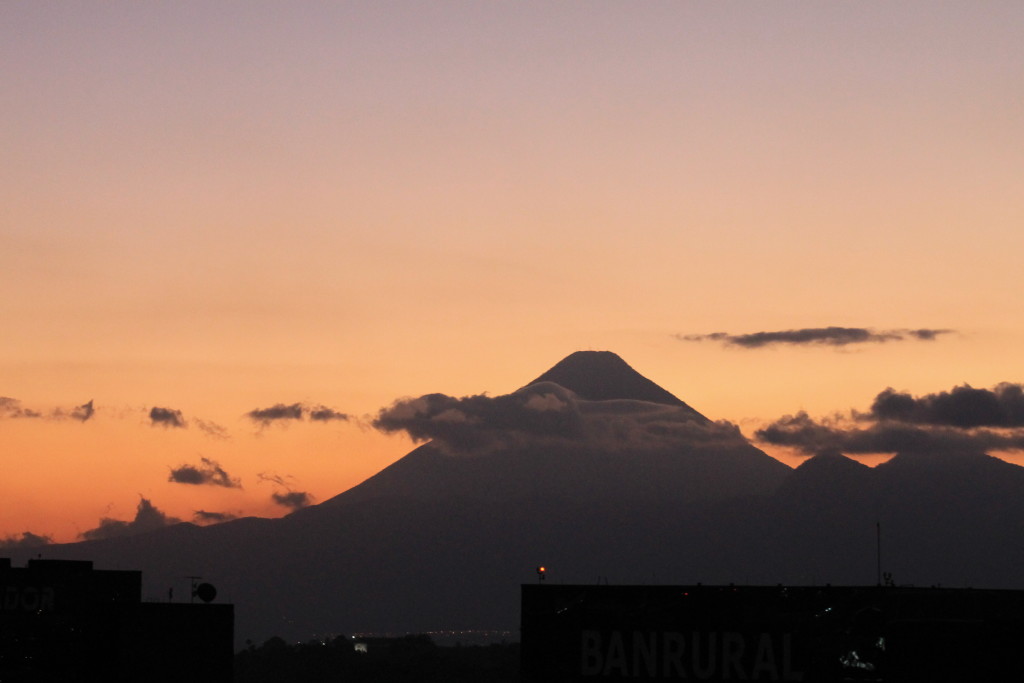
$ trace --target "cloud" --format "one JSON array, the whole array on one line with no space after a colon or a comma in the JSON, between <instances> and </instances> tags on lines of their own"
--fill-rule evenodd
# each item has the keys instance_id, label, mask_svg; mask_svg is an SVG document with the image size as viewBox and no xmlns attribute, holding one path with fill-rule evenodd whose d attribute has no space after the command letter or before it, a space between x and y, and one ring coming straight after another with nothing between
<instances>
[{"instance_id":1,"label":"cloud","mask_svg":"<svg viewBox=\"0 0 1024 683\"><path fill-rule=\"evenodd\" d=\"M746 348L761 348L766 346L779 344L805 346L812 345L838 347L857 344L911 340L926 341L934 341L939 335L951 333L949 329L900 329L877 331L870 328L855 328L831 326L822 328L807 328L777 331L765 331L745 334L733 335L723 332L692 335L674 335L678 340L692 342L718 342L724 345Z\"/></svg>"},{"instance_id":2,"label":"cloud","mask_svg":"<svg viewBox=\"0 0 1024 683\"><path fill-rule=\"evenodd\" d=\"M245 416L256 422L268 425L275 421L290 420L301 420L303 415L303 408L302 404L298 403L287 405L280 403L268 408L250 410Z\"/></svg>"},{"instance_id":3,"label":"cloud","mask_svg":"<svg viewBox=\"0 0 1024 683\"><path fill-rule=\"evenodd\" d=\"M350 417L346 414L322 405L320 405L309 409L309 416L310 420L323 422L334 421L348 421Z\"/></svg>"},{"instance_id":4,"label":"cloud","mask_svg":"<svg viewBox=\"0 0 1024 683\"><path fill-rule=\"evenodd\" d=\"M544 383L534 392L523 391L496 397L479 395L457 398L438 393L412 398L400 399L387 408L381 409L371 423L374 428L385 433L406 432L415 442L436 440L456 450L466 451L484 447L497 438L534 435L571 437L581 434L582 418L569 392L555 384Z\"/></svg>"},{"instance_id":5,"label":"cloud","mask_svg":"<svg viewBox=\"0 0 1024 683\"><path fill-rule=\"evenodd\" d=\"M956 386L952 390L916 397L888 388L877 395L871 407L869 417L880 420L894 420L906 423L928 425L942 425L961 428L986 427L1024 427L1024 384L1002 383L990 389L976 389L968 385Z\"/></svg>"},{"instance_id":6,"label":"cloud","mask_svg":"<svg viewBox=\"0 0 1024 683\"><path fill-rule=\"evenodd\" d=\"M835 417L816 420L803 412L781 418L755 432L755 438L768 444L789 447L808 455L834 449L850 454L971 451L975 452L1024 450L1024 385L1001 383L990 389L975 389L966 384L949 390L917 397L888 388L877 395L868 413L852 411L850 418Z\"/></svg>"},{"instance_id":7,"label":"cloud","mask_svg":"<svg viewBox=\"0 0 1024 683\"><path fill-rule=\"evenodd\" d=\"M231 478L228 474L216 461L203 457L199 467L185 464L171 470L168 481L192 485L210 485L228 488L242 488L240 480L236 478Z\"/></svg>"},{"instance_id":8,"label":"cloud","mask_svg":"<svg viewBox=\"0 0 1024 683\"><path fill-rule=\"evenodd\" d=\"M181 522L181 520L166 515L151 504L150 500L140 496L135 518L131 521L118 520L106 517L102 518L96 528L83 532L79 535L86 540L97 540L134 535L160 529Z\"/></svg>"},{"instance_id":9,"label":"cloud","mask_svg":"<svg viewBox=\"0 0 1024 683\"><path fill-rule=\"evenodd\" d=\"M805 412L792 416L786 416L755 432L755 438L765 443L789 447L807 455L836 450L848 454L969 452L1024 450L1024 430L998 431L988 429L964 430L948 427L921 426L892 422L880 422L865 428L836 426L812 419Z\"/></svg>"},{"instance_id":10,"label":"cloud","mask_svg":"<svg viewBox=\"0 0 1024 683\"><path fill-rule=\"evenodd\" d=\"M245 414L249 419L260 424L265 427L277 422L282 423L288 421L300 421L308 417L311 421L324 423L332 421L346 421L350 419L348 415L323 405L309 406L302 403L285 404L279 403L268 408L254 409Z\"/></svg>"},{"instance_id":11,"label":"cloud","mask_svg":"<svg viewBox=\"0 0 1024 683\"><path fill-rule=\"evenodd\" d=\"M93 399L88 402L75 407L69 411L58 407L52 410L46 417L53 420L73 419L81 422L85 422L92 418L95 412Z\"/></svg>"},{"instance_id":12,"label":"cloud","mask_svg":"<svg viewBox=\"0 0 1024 683\"><path fill-rule=\"evenodd\" d=\"M94 412L93 400L92 400L82 405L76 407L71 411L70 416L73 419L83 422L88 421L93 416Z\"/></svg>"},{"instance_id":13,"label":"cloud","mask_svg":"<svg viewBox=\"0 0 1024 683\"><path fill-rule=\"evenodd\" d=\"M262 472L257 474L258 483L268 482L287 488L291 487L287 480L294 481L294 477L289 476L285 477L272 473Z\"/></svg>"},{"instance_id":14,"label":"cloud","mask_svg":"<svg viewBox=\"0 0 1024 683\"><path fill-rule=\"evenodd\" d=\"M24 408L19 400L7 397L0 397L0 417L5 418L39 418L43 415L36 411Z\"/></svg>"},{"instance_id":15,"label":"cloud","mask_svg":"<svg viewBox=\"0 0 1024 683\"><path fill-rule=\"evenodd\" d=\"M283 476L272 473L264 472L256 474L259 483L268 482L285 490L272 492L272 500L278 505L295 510L306 507L313 503L313 496L307 492L293 490L291 484L296 480L291 476Z\"/></svg>"},{"instance_id":16,"label":"cloud","mask_svg":"<svg viewBox=\"0 0 1024 683\"><path fill-rule=\"evenodd\" d=\"M183 428L187 426L181 411L169 408L157 407L153 407L150 411L149 416L152 426L160 425L170 428Z\"/></svg>"},{"instance_id":17,"label":"cloud","mask_svg":"<svg viewBox=\"0 0 1024 683\"><path fill-rule=\"evenodd\" d=\"M20 538L16 535L11 535L0 540L0 549L23 549L43 546L51 544L53 542L51 537L47 535L38 535L27 531L22 533Z\"/></svg>"},{"instance_id":18,"label":"cloud","mask_svg":"<svg viewBox=\"0 0 1024 683\"><path fill-rule=\"evenodd\" d=\"M225 440L231 438L226 428L216 423L196 418L193 421L196 426L206 434L213 438Z\"/></svg>"},{"instance_id":19,"label":"cloud","mask_svg":"<svg viewBox=\"0 0 1024 683\"><path fill-rule=\"evenodd\" d=\"M217 512L202 510L196 510L193 514L193 521L198 524L205 525L215 524L233 520L238 518L238 515L230 512Z\"/></svg>"},{"instance_id":20,"label":"cloud","mask_svg":"<svg viewBox=\"0 0 1024 683\"><path fill-rule=\"evenodd\" d=\"M312 496L306 492L294 491L289 491L284 493L276 492L272 493L272 498L275 503L281 506L296 510L306 507L312 503Z\"/></svg>"},{"instance_id":21,"label":"cloud","mask_svg":"<svg viewBox=\"0 0 1024 683\"><path fill-rule=\"evenodd\" d=\"M478 454L492 449L542 441L555 448L572 443L585 443L590 447L654 449L702 446L717 443L739 444L745 440L732 423L709 421L688 408L633 400L587 401L554 383L540 382L507 395L492 397L480 395L457 398L441 394L402 399L379 411L370 424L383 433L404 432L415 441L431 441L450 454Z\"/></svg>"},{"instance_id":22,"label":"cloud","mask_svg":"<svg viewBox=\"0 0 1024 683\"><path fill-rule=\"evenodd\" d=\"M73 419L82 422L88 421L95 413L94 405L92 400L84 404L75 407L69 411L61 408L54 408L47 413L25 408L18 399L7 397L0 397L0 418L43 418L55 420Z\"/></svg>"}]
</instances>

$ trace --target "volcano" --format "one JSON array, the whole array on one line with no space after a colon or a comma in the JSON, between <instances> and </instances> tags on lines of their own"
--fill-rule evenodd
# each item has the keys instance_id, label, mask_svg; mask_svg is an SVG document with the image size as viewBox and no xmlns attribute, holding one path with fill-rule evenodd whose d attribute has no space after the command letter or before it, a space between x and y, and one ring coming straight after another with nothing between
<instances>
[{"instance_id":1,"label":"volcano","mask_svg":"<svg viewBox=\"0 0 1024 683\"><path fill-rule=\"evenodd\" d=\"M707 419L688 406L680 399L637 372L615 353L608 351L579 351L568 356L530 383L552 382L570 390L580 398L593 401L627 399L683 407L703 420Z\"/></svg>"},{"instance_id":2,"label":"volcano","mask_svg":"<svg viewBox=\"0 0 1024 683\"><path fill-rule=\"evenodd\" d=\"M634 370L616 354L605 351L583 351L572 354L513 394L495 399L454 399L443 403L445 414L423 416L422 420L451 420L451 411L460 411L476 447L454 450L436 440L418 448L359 485L323 503L327 506L398 496L419 500L436 500L454 496L491 502L552 496L567 501L629 505L659 501L715 500L744 495L772 493L788 475L789 468L749 444L733 427L715 423ZM529 407L541 405L562 429L531 429L528 424L543 411Z\"/></svg>"}]
</instances>

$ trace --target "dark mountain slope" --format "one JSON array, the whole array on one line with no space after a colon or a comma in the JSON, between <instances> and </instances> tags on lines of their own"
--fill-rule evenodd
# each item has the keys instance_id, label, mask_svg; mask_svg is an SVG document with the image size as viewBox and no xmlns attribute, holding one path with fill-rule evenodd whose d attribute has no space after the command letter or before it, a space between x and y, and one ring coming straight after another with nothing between
<instances>
[{"instance_id":1,"label":"dark mountain slope","mask_svg":"<svg viewBox=\"0 0 1024 683\"><path fill-rule=\"evenodd\" d=\"M615 353L608 351L578 351L568 356L530 383L552 382L572 391L581 398L594 401L618 399L629 399L685 407L696 415L700 415L681 400L637 372Z\"/></svg>"}]
</instances>

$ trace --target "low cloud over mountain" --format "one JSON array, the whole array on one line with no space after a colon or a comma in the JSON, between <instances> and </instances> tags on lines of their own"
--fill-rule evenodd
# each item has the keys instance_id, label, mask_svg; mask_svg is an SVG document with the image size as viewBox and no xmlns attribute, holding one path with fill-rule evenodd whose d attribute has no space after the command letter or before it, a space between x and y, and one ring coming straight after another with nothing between
<instances>
[{"instance_id":1,"label":"low cloud over mountain","mask_svg":"<svg viewBox=\"0 0 1024 683\"><path fill-rule=\"evenodd\" d=\"M837 417L816 420L804 412L782 417L754 433L758 440L775 445L790 447L806 454L837 450L850 454L969 451L974 452L1024 450L1024 388L1021 384L1002 383L991 389L975 389L967 385L955 387L951 390L917 397L888 388L877 395L868 413L854 412L849 419Z\"/></svg>"},{"instance_id":2,"label":"low cloud over mountain","mask_svg":"<svg viewBox=\"0 0 1024 683\"><path fill-rule=\"evenodd\" d=\"M202 525L215 524L233 520L238 518L238 515L230 512L220 512L201 510L196 510L193 514L193 521L198 524Z\"/></svg>"},{"instance_id":3,"label":"low cloud over mountain","mask_svg":"<svg viewBox=\"0 0 1024 683\"><path fill-rule=\"evenodd\" d=\"M693 342L717 342L724 345L751 349L774 345L806 346L810 345L839 347L857 344L890 342L910 340L923 341L933 341L940 335L953 332L946 329L910 329L876 330L869 328L855 328L832 326L821 328L807 328L776 331L765 331L734 335L724 332L690 335L676 334L676 338L682 341Z\"/></svg>"},{"instance_id":4,"label":"low cloud over mountain","mask_svg":"<svg viewBox=\"0 0 1024 683\"><path fill-rule=\"evenodd\" d=\"M485 449L538 440L587 442L591 447L620 448L627 445L646 448L656 448L709 443L743 443L743 437L732 423L708 421L687 407L627 399L591 401L581 399L571 391L551 382L538 382L510 394L492 397L480 395L458 398L440 394L429 394L417 398L403 399L380 411L372 423L373 427L385 433L404 432L417 442L432 440L450 453L478 453Z\"/></svg>"},{"instance_id":5,"label":"low cloud over mountain","mask_svg":"<svg viewBox=\"0 0 1024 683\"><path fill-rule=\"evenodd\" d=\"M119 520L106 517L102 518L96 528L83 532L79 535L86 540L99 540L133 535L145 532L154 531L181 522L181 520L167 515L153 506L150 500L140 496L140 501L137 507L135 518L130 521Z\"/></svg>"},{"instance_id":6,"label":"low cloud over mountain","mask_svg":"<svg viewBox=\"0 0 1024 683\"><path fill-rule=\"evenodd\" d=\"M16 535L8 536L0 540L0 549L21 549L38 547L48 545L52 543L52 538L47 535L38 535L27 531L22 533L20 537Z\"/></svg>"},{"instance_id":7,"label":"low cloud over mountain","mask_svg":"<svg viewBox=\"0 0 1024 683\"><path fill-rule=\"evenodd\" d=\"M272 497L273 501L280 506L295 510L306 507L313 502L312 496L308 492L292 491L285 492L273 492Z\"/></svg>"}]
</instances>

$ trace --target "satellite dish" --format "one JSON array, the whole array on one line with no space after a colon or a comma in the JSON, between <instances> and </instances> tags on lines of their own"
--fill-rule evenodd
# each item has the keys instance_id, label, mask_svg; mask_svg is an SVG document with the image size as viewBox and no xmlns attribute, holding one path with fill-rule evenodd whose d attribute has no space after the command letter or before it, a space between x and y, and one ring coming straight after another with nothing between
<instances>
[{"instance_id":1,"label":"satellite dish","mask_svg":"<svg viewBox=\"0 0 1024 683\"><path fill-rule=\"evenodd\" d=\"M210 603L216 598L217 592L215 587L209 583L202 583L194 588L194 595L205 603Z\"/></svg>"}]
</instances>

